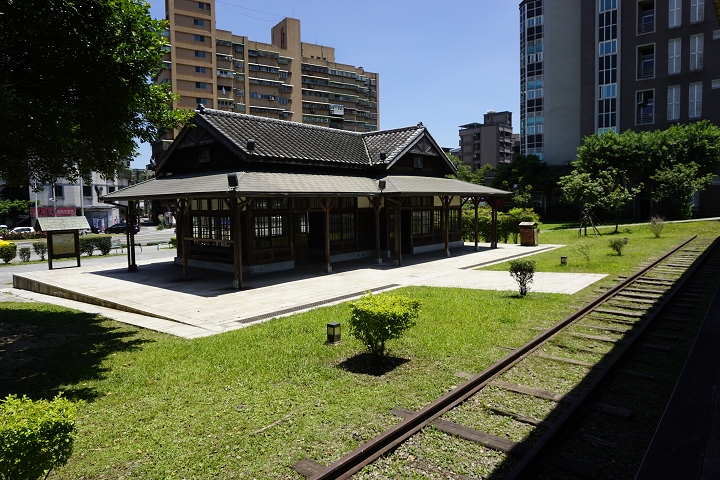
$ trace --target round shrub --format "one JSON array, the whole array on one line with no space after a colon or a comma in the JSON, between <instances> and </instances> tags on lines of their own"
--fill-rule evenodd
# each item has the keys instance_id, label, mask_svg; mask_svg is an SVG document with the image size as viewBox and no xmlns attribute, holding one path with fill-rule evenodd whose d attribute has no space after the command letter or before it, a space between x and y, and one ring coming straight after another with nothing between
<instances>
[{"instance_id":1,"label":"round shrub","mask_svg":"<svg viewBox=\"0 0 720 480\"><path fill-rule=\"evenodd\" d=\"M45 256L47 253L47 243L45 242L40 241L38 242L34 242L32 245L36 255L40 256L40 260L45 260Z\"/></svg>"},{"instance_id":2,"label":"round shrub","mask_svg":"<svg viewBox=\"0 0 720 480\"><path fill-rule=\"evenodd\" d=\"M30 247L21 247L19 251L19 255L21 262L29 262L30 260L31 255L31 251Z\"/></svg>"},{"instance_id":3,"label":"round shrub","mask_svg":"<svg viewBox=\"0 0 720 480\"><path fill-rule=\"evenodd\" d=\"M415 325L414 321L419 315L420 302L399 294L385 294L375 295L368 293L356 301L350 303L351 317L349 324L350 334L360 340L374 357L383 357L385 353L385 341L401 337L404 331Z\"/></svg>"},{"instance_id":4,"label":"round shrub","mask_svg":"<svg viewBox=\"0 0 720 480\"><path fill-rule=\"evenodd\" d=\"M76 408L74 404L59 395L51 401L42 400L35 402L24 396L20 399L11 394L4 401L0 401L0 474L2 478L30 480L46 477L54 467L66 464L72 454Z\"/></svg>"},{"instance_id":5,"label":"round shrub","mask_svg":"<svg viewBox=\"0 0 720 480\"><path fill-rule=\"evenodd\" d=\"M17 246L15 243L3 241L0 241L0 258L7 264L11 262L16 256L17 250Z\"/></svg>"},{"instance_id":6,"label":"round shrub","mask_svg":"<svg viewBox=\"0 0 720 480\"><path fill-rule=\"evenodd\" d=\"M96 247L95 244L94 238L90 237L80 237L80 250L81 254L85 254L88 256L92 256Z\"/></svg>"}]
</instances>

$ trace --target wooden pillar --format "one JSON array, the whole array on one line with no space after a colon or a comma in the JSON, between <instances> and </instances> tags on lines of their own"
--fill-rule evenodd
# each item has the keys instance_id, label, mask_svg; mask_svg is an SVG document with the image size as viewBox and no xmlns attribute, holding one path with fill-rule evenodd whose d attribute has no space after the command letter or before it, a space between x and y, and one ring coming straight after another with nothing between
<instances>
[{"instance_id":1,"label":"wooden pillar","mask_svg":"<svg viewBox=\"0 0 720 480\"><path fill-rule=\"evenodd\" d=\"M234 271L233 288L240 290L243 288L242 263L242 231L240 218L243 208L252 201L248 200L238 202L237 198L233 197L225 200L231 212L231 237L233 241L233 257Z\"/></svg>"},{"instance_id":2,"label":"wooden pillar","mask_svg":"<svg viewBox=\"0 0 720 480\"><path fill-rule=\"evenodd\" d=\"M479 232L478 213L478 209L480 201L480 197L473 197L474 213L474 251L479 251Z\"/></svg>"},{"instance_id":3,"label":"wooden pillar","mask_svg":"<svg viewBox=\"0 0 720 480\"><path fill-rule=\"evenodd\" d=\"M449 206L452 201L454 197L448 196L441 196L442 201L445 220L444 225L444 235L445 249L446 257L450 257L449 244Z\"/></svg>"},{"instance_id":4,"label":"wooden pillar","mask_svg":"<svg viewBox=\"0 0 720 480\"><path fill-rule=\"evenodd\" d=\"M330 220L330 210L334 204L336 200L328 197L320 199L320 204L325 214L325 264L324 273L332 273L332 268L330 260L330 230L329 226Z\"/></svg>"},{"instance_id":5,"label":"wooden pillar","mask_svg":"<svg viewBox=\"0 0 720 480\"><path fill-rule=\"evenodd\" d=\"M186 238L188 235L188 217L187 215L190 205L189 199L180 199L180 214L179 216L181 220L179 227L178 237L178 245L182 244L182 278L187 281L188 275L188 245Z\"/></svg>"},{"instance_id":6,"label":"wooden pillar","mask_svg":"<svg viewBox=\"0 0 720 480\"><path fill-rule=\"evenodd\" d=\"M398 198L395 204L396 215L395 216L395 259L394 264L397 266L402 266L402 254L401 231L401 208L402 198Z\"/></svg>"},{"instance_id":7,"label":"wooden pillar","mask_svg":"<svg viewBox=\"0 0 720 480\"><path fill-rule=\"evenodd\" d=\"M126 224L126 231L128 243L129 259L129 271L137 271L138 269L136 264L135 249L134 238L135 216L135 201L129 201L128 206Z\"/></svg>"},{"instance_id":8,"label":"wooden pillar","mask_svg":"<svg viewBox=\"0 0 720 480\"><path fill-rule=\"evenodd\" d=\"M376 257L375 264L382 264L381 252L380 239L380 208L382 201L382 197L368 197L369 200L374 210L375 214L375 233L376 253Z\"/></svg>"}]
</instances>

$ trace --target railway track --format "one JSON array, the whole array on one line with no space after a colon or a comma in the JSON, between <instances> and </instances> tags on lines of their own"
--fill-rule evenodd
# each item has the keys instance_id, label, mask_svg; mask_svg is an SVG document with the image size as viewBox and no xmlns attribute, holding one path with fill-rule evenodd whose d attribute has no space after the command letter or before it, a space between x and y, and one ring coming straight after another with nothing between
<instances>
[{"instance_id":1,"label":"railway track","mask_svg":"<svg viewBox=\"0 0 720 480\"><path fill-rule=\"evenodd\" d=\"M579 477L593 478L598 475L599 465L556 453L560 444L589 412L629 420L634 414L633 409L597 400L607 386L618 374L651 380L654 375L624 367L633 356L642 356L643 352L670 352L682 329L688 309L693 308L712 269L704 266L720 240L693 237L657 260L644 266L631 276L619 278L616 285L550 328L540 328L536 337L478 374L458 373L468 380L417 412L397 406L390 412L404 420L326 467L306 458L292 466L295 470L313 480L348 478L382 456L394 450L428 426L481 445L487 450L503 452L518 460L505 468L508 479L532 478L545 464ZM482 395L492 397L494 401L486 409L499 418L521 424L525 430L524 441L518 442L470 427L455 419L467 419L467 413L456 413L465 403ZM511 406L506 408L502 403L516 396L520 398L542 399L545 405L555 405L544 419ZM416 463L415 468L442 478L469 478L426 463ZM613 441L581 432L580 438L597 446L613 447ZM575 382L566 378L570 370L581 373L581 381ZM526 385L528 379L536 379L535 385Z\"/></svg>"}]
</instances>

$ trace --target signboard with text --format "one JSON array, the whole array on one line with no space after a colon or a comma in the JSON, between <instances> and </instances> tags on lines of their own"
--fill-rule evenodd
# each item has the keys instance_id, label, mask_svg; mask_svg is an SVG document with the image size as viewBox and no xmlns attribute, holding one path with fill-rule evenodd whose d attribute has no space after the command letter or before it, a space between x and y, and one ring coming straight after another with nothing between
<instances>
[{"instance_id":1,"label":"signboard with text","mask_svg":"<svg viewBox=\"0 0 720 480\"><path fill-rule=\"evenodd\" d=\"M38 207L36 216L36 208L31 206L30 211L31 217L55 217L55 209L52 207ZM76 215L76 207L57 207L57 217L68 217Z\"/></svg>"}]
</instances>

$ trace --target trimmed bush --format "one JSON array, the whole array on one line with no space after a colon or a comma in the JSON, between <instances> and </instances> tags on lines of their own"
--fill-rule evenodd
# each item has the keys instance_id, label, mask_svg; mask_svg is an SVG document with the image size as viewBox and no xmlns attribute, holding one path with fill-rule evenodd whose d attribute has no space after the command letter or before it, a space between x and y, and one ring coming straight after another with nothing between
<instances>
[{"instance_id":1,"label":"trimmed bush","mask_svg":"<svg viewBox=\"0 0 720 480\"><path fill-rule=\"evenodd\" d=\"M169 242L168 242L171 248L177 248L177 238L175 237L173 237L169 239Z\"/></svg>"},{"instance_id":2,"label":"trimmed bush","mask_svg":"<svg viewBox=\"0 0 720 480\"><path fill-rule=\"evenodd\" d=\"M51 401L42 400L34 402L26 397L19 399L11 394L5 400L0 402L0 478L18 480L33 480L46 476L53 468L66 464L72 454L76 408L74 404L58 395Z\"/></svg>"},{"instance_id":3,"label":"trimmed bush","mask_svg":"<svg viewBox=\"0 0 720 480\"><path fill-rule=\"evenodd\" d=\"M19 251L19 255L21 262L29 262L30 260L31 255L31 251L30 247L21 247Z\"/></svg>"},{"instance_id":4,"label":"trimmed bush","mask_svg":"<svg viewBox=\"0 0 720 480\"><path fill-rule=\"evenodd\" d=\"M96 247L95 244L94 238L90 237L80 237L80 253L88 256L92 256Z\"/></svg>"},{"instance_id":5,"label":"trimmed bush","mask_svg":"<svg viewBox=\"0 0 720 480\"><path fill-rule=\"evenodd\" d=\"M415 320L419 315L420 302L399 294L385 294L375 295L368 293L356 301L350 303L351 315L349 324L350 334L362 342L372 356L379 358L384 356L386 351L385 345L387 341L401 337L405 331L415 325Z\"/></svg>"},{"instance_id":6,"label":"trimmed bush","mask_svg":"<svg viewBox=\"0 0 720 480\"><path fill-rule=\"evenodd\" d=\"M661 231L664 229L665 223L663 218L659 216L652 216L649 223L649 228L653 234L655 238L660 238Z\"/></svg>"},{"instance_id":7,"label":"trimmed bush","mask_svg":"<svg viewBox=\"0 0 720 480\"><path fill-rule=\"evenodd\" d=\"M519 287L519 293L522 297L526 295L530 284L532 283L535 271L536 262L534 260L520 259L512 260L509 263L510 266L509 271L513 279L515 279Z\"/></svg>"},{"instance_id":8,"label":"trimmed bush","mask_svg":"<svg viewBox=\"0 0 720 480\"><path fill-rule=\"evenodd\" d=\"M628 238L614 238L609 240L609 244L610 248L616 252L620 256L622 255L622 251L628 243Z\"/></svg>"},{"instance_id":9,"label":"trimmed bush","mask_svg":"<svg viewBox=\"0 0 720 480\"><path fill-rule=\"evenodd\" d=\"M16 256L17 250L17 244L10 242L0 241L0 258L7 264L11 262Z\"/></svg>"},{"instance_id":10,"label":"trimmed bush","mask_svg":"<svg viewBox=\"0 0 720 480\"><path fill-rule=\"evenodd\" d=\"M108 255L112 248L112 235L100 235L92 238L94 245L96 249L100 250L101 255Z\"/></svg>"},{"instance_id":11,"label":"trimmed bush","mask_svg":"<svg viewBox=\"0 0 720 480\"><path fill-rule=\"evenodd\" d=\"M47 253L48 248L47 247L47 242L43 242L39 241L41 242L34 242L32 245L36 255L40 256L41 260L45 260L45 256Z\"/></svg>"}]
</instances>

